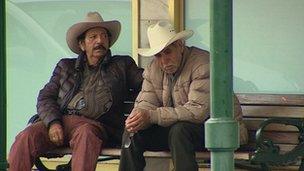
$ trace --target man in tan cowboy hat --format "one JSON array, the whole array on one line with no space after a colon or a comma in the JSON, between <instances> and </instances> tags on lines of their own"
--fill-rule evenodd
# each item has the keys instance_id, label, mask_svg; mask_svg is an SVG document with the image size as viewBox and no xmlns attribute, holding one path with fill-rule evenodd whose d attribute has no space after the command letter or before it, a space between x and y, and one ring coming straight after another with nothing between
<instances>
[{"instance_id":1,"label":"man in tan cowboy hat","mask_svg":"<svg viewBox=\"0 0 304 171\"><path fill-rule=\"evenodd\" d=\"M69 48L78 55L78 58L60 60L55 68L50 80L39 93L38 98L37 109L39 117L39 121L29 126L19 134L11 148L9 155L9 170L16 171L30 171L36 158L49 150L64 146L69 146L72 150L72 159L71 166L73 171L93 171L95 170L98 157L103 147L108 143L115 143L120 144L121 138L124 128L124 117L121 107L129 90L139 91L141 87L143 70L137 67L133 59L129 56L112 56L109 48L114 44L119 35L121 27L119 21L104 21L98 12L89 12L84 20L71 26L67 32L66 38Z\"/></svg>"},{"instance_id":2,"label":"man in tan cowboy hat","mask_svg":"<svg viewBox=\"0 0 304 171\"><path fill-rule=\"evenodd\" d=\"M210 100L209 95L209 53L199 48L185 46L184 40L192 36L194 31L187 30L177 33L169 22L159 22L148 27L147 32L150 48L138 51L143 56L156 56L151 63L145 70L143 75L144 79L142 89L138 96L133 110L126 120L120 164L120 171L142 171L145 166L145 161L143 155L144 150L170 150L172 155L173 163L176 171L191 171L198 170L198 166L195 159L195 151L204 148L204 127L202 123L209 117ZM241 117L241 110L239 105L235 102L235 114L239 121ZM241 139L243 144L246 140L247 132Z\"/></svg>"}]
</instances>

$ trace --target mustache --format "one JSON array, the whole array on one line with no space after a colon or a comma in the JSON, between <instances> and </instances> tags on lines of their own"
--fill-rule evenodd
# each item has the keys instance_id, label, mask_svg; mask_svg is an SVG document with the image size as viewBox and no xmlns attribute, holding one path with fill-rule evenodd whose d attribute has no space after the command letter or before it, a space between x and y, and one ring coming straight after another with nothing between
<instances>
[{"instance_id":1,"label":"mustache","mask_svg":"<svg viewBox=\"0 0 304 171\"><path fill-rule=\"evenodd\" d=\"M101 49L105 51L106 49L103 45L99 45L95 47L92 49L95 50Z\"/></svg>"}]
</instances>

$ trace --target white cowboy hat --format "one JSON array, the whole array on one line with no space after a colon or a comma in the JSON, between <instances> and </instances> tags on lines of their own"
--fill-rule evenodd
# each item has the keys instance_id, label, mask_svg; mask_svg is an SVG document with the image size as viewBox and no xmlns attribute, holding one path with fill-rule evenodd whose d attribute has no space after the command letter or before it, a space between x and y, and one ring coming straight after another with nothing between
<instances>
[{"instance_id":1,"label":"white cowboy hat","mask_svg":"<svg viewBox=\"0 0 304 171\"><path fill-rule=\"evenodd\" d=\"M118 38L121 28L120 22L115 20L109 21L104 21L100 14L97 12L89 12L83 21L82 21L71 26L68 30L66 36L66 40L69 47L74 53L79 54L83 51L79 48L79 44L77 38L82 34L89 29L96 27L102 27L106 29L110 32L111 36L109 38L110 43L109 46L110 47L113 45Z\"/></svg>"},{"instance_id":2,"label":"white cowboy hat","mask_svg":"<svg viewBox=\"0 0 304 171\"><path fill-rule=\"evenodd\" d=\"M176 33L173 26L168 22L166 21L161 21L148 27L147 31L148 41L149 39L150 48L144 49L138 49L138 53L143 56L152 56L160 52L161 51L166 47L172 43L180 39L181 39L185 40L189 38L193 35L193 31L191 30L187 30Z\"/></svg>"}]
</instances>

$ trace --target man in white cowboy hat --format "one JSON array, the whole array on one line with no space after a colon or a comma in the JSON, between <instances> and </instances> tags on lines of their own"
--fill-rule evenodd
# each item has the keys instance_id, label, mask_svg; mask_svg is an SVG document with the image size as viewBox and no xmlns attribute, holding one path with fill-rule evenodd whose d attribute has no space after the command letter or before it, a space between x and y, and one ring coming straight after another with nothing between
<instances>
[{"instance_id":1,"label":"man in white cowboy hat","mask_svg":"<svg viewBox=\"0 0 304 171\"><path fill-rule=\"evenodd\" d=\"M170 23L163 21L149 26L147 32L150 48L139 50L139 54L143 56L154 56L154 60L150 64L144 71L144 80L142 88L138 96L133 110L126 120L120 164L120 171L142 171L145 166L145 161L143 155L144 150L170 150L174 166L176 171L191 171L198 170L198 166L195 158L195 151L204 148L204 127L202 123L209 117L210 94L209 93L209 53L199 48L185 46L184 40L192 36L194 31L187 30L176 33L173 27ZM240 107L236 99L235 112L235 116L239 121L242 115ZM241 136L241 141L246 141L246 133L245 138Z\"/></svg>"},{"instance_id":2,"label":"man in white cowboy hat","mask_svg":"<svg viewBox=\"0 0 304 171\"><path fill-rule=\"evenodd\" d=\"M119 21L104 21L98 12L89 12L84 20L71 26L67 31L66 40L69 47L72 51L79 55L77 58L67 58L59 61L49 81L39 93L38 98L37 108L39 120L26 128L17 136L15 141L11 148L9 155L9 170L16 171L26 171L31 169L36 158L43 153L61 146L69 146L72 150L72 159L71 166L73 171L93 171L95 170L98 157L103 147L108 143L120 144L121 138L124 128L124 118L121 106L131 88L135 91L139 91L141 87L143 69L138 68L133 59L129 56L112 56L109 48L114 44L119 35L121 27Z\"/></svg>"}]
</instances>

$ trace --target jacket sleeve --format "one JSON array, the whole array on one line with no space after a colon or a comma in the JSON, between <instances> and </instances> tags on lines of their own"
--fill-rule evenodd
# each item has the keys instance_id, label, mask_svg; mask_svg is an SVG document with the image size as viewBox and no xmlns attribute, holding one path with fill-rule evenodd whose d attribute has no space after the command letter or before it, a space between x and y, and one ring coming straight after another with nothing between
<instances>
[{"instance_id":1,"label":"jacket sleeve","mask_svg":"<svg viewBox=\"0 0 304 171\"><path fill-rule=\"evenodd\" d=\"M156 91L154 85L153 87L152 81L150 77L150 72L151 70L149 65L144 71L142 75L143 79L144 79L142 85L141 90L138 95L135 101L134 108L140 108L148 110L155 110L159 107L160 107L162 103L161 102L158 98L155 91Z\"/></svg>"},{"instance_id":2,"label":"jacket sleeve","mask_svg":"<svg viewBox=\"0 0 304 171\"><path fill-rule=\"evenodd\" d=\"M49 124L54 121L61 121L61 117L62 115L60 111L60 107L58 103L57 102L58 94L60 86L60 75L61 71L64 67L63 64L64 64L63 60L62 60L58 62L49 81L44 87L44 88L40 90L37 100L37 110L39 117L48 128Z\"/></svg>"}]
</instances>

